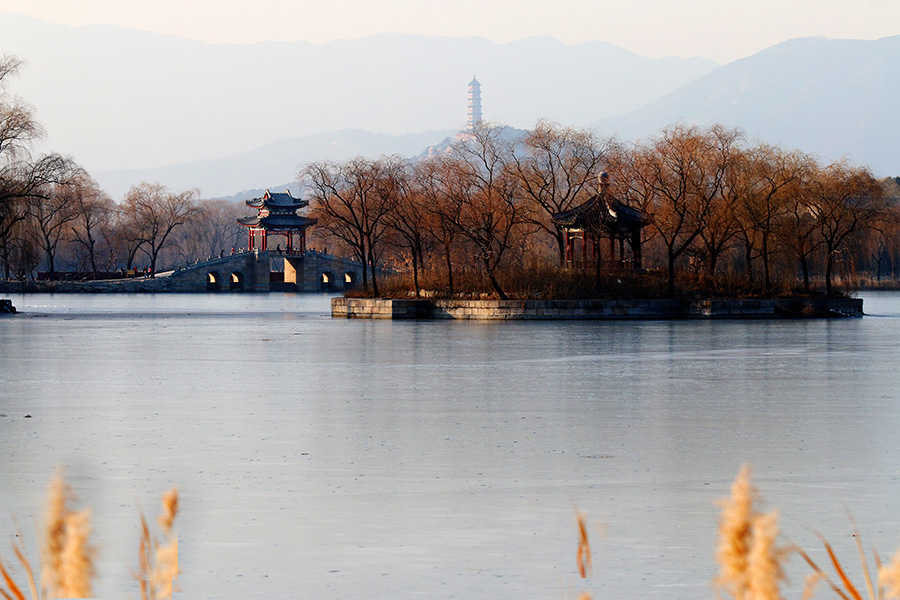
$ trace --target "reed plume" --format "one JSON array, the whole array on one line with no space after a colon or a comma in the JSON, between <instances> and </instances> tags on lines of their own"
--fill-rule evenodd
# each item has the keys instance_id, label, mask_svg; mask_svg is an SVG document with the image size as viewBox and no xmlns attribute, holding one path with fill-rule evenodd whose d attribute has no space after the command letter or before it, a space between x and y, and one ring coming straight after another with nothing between
<instances>
[{"instance_id":1,"label":"reed plume","mask_svg":"<svg viewBox=\"0 0 900 600\"><path fill-rule=\"evenodd\" d=\"M751 468L747 465L743 465L731 487L731 495L720 502L722 508L719 524L719 538L716 555L720 571L714 582L737 600L780 600L780 585L784 578L782 565L789 554L776 545L778 533L777 512L760 513L756 507L760 501L759 492L750 482Z\"/></svg>"},{"instance_id":2,"label":"reed plume","mask_svg":"<svg viewBox=\"0 0 900 600\"><path fill-rule=\"evenodd\" d=\"M159 600L171 597L174 591L174 582L178 574L178 545L177 534L173 532L173 525L178 509L178 488L171 488L162 497L163 514L157 519L166 539L161 545L151 533L145 517L141 513L141 537L139 549L139 562L140 570L138 578L140 583L142 600Z\"/></svg>"},{"instance_id":3,"label":"reed plume","mask_svg":"<svg viewBox=\"0 0 900 600\"><path fill-rule=\"evenodd\" d=\"M67 512L65 519L65 540L60 557L59 586L57 596L61 598L86 598L92 596L91 580L94 574L94 570L92 558L93 550L88 542L91 531L90 518L90 510L86 509L78 512Z\"/></svg>"},{"instance_id":4,"label":"reed plume","mask_svg":"<svg viewBox=\"0 0 900 600\"><path fill-rule=\"evenodd\" d=\"M64 481L62 470L58 469L49 483L40 556L41 569L40 590L36 582L35 572L22 545L13 543L14 554L24 570L32 600L40 600L44 598L83 598L92 596L92 579L94 575L93 557L94 551L89 542L91 530L89 510L75 512L69 508L69 502L74 498L71 489ZM25 600L24 587L15 582L5 565L0 560L0 574L3 582L0 586L0 596L6 600Z\"/></svg>"},{"instance_id":5,"label":"reed plume","mask_svg":"<svg viewBox=\"0 0 900 600\"><path fill-rule=\"evenodd\" d=\"M95 551L89 542L91 531L90 510L73 511L68 504L75 498L70 487L64 480L62 469L58 469L49 483L40 553L41 573L39 589L36 581L35 572L21 543L13 543L13 551L25 574L27 587L16 582L5 563L0 558L0 600L27 600L25 590L29 591L32 600L43 600L49 598L84 598L92 596L92 580L95 573L93 558ZM177 489L173 488L162 496L163 511L158 521L166 539L161 545L151 534L145 518L141 515L142 532L140 545L141 585L141 597L145 600L157 600L171 597L174 590L174 581L178 574L178 540L173 528L179 505Z\"/></svg>"},{"instance_id":6,"label":"reed plume","mask_svg":"<svg viewBox=\"0 0 900 600\"><path fill-rule=\"evenodd\" d=\"M779 531L777 523L778 512L776 511L754 516L751 543L747 560L748 576L748 597L757 600L780 600L780 584L784 579L782 564L784 552L776 546Z\"/></svg>"},{"instance_id":7,"label":"reed plume","mask_svg":"<svg viewBox=\"0 0 900 600\"><path fill-rule=\"evenodd\" d=\"M158 521L164 532L167 537L170 533L178 510L179 502L179 497L177 488L170 488L162 497L163 512Z\"/></svg>"},{"instance_id":8,"label":"reed plume","mask_svg":"<svg viewBox=\"0 0 900 600\"><path fill-rule=\"evenodd\" d=\"M879 567L878 572L878 579L879 585L883 587L885 597L889 599L900 599L900 549L892 557L890 562Z\"/></svg>"},{"instance_id":9,"label":"reed plume","mask_svg":"<svg viewBox=\"0 0 900 600\"><path fill-rule=\"evenodd\" d=\"M73 498L71 488L64 482L62 469L58 469L49 485L41 559L42 569L42 591L53 598L83 598L92 596L92 579L94 575L93 557L94 550L89 543L90 530L90 510L77 512L70 509L68 505Z\"/></svg>"},{"instance_id":10,"label":"reed plume","mask_svg":"<svg viewBox=\"0 0 900 600\"><path fill-rule=\"evenodd\" d=\"M66 542L66 518L68 511L68 503L72 498L73 494L69 485L65 483L62 468L57 468L48 486L43 535L43 543L41 549L41 584L43 589L47 590L52 595L62 588L62 560L63 552Z\"/></svg>"}]
</instances>

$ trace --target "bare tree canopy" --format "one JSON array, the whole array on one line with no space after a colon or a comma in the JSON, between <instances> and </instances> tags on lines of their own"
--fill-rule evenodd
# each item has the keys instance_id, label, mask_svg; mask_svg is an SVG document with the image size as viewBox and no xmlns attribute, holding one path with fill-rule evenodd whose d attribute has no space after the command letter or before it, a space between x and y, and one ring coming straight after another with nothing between
<instances>
[{"instance_id":1,"label":"bare tree canopy","mask_svg":"<svg viewBox=\"0 0 900 600\"><path fill-rule=\"evenodd\" d=\"M363 284L366 288L371 283L374 293L378 294L376 269L387 228L387 216L396 207L402 184L402 160L398 157L383 157L375 160L359 157L343 163L327 162L312 163L303 168L298 176L309 192L313 218L317 219L320 227L352 248L356 258L366 266L363 271Z\"/></svg>"},{"instance_id":2,"label":"bare tree canopy","mask_svg":"<svg viewBox=\"0 0 900 600\"><path fill-rule=\"evenodd\" d=\"M15 246L23 247L27 242L20 236L12 236L20 223L34 213L34 207L50 200L52 187L63 183L77 174L79 170L72 160L53 153L33 159L31 155L32 146L43 137L44 130L34 117L32 108L6 91L8 79L20 69L22 62L14 57L5 54L0 60L0 257L4 264L7 278L9 274L10 254ZM47 252L47 236L42 236L44 248Z\"/></svg>"},{"instance_id":3,"label":"bare tree canopy","mask_svg":"<svg viewBox=\"0 0 900 600\"><path fill-rule=\"evenodd\" d=\"M155 277L158 257L173 230L184 225L196 215L198 210L193 201L195 191L176 193L169 192L165 187L157 183L146 183L130 188L122 204L122 210L133 226L131 233L132 240L137 242L137 247L149 257L151 275Z\"/></svg>"},{"instance_id":4,"label":"bare tree canopy","mask_svg":"<svg viewBox=\"0 0 900 600\"><path fill-rule=\"evenodd\" d=\"M455 136L425 156L407 161L395 156L312 162L297 174L319 224L313 234L335 253L358 260L363 266L363 286L378 296L384 284L411 296L446 294L450 296L540 297L554 289L581 297L612 295L624 279L654 283L638 288L669 297L698 290L755 295L839 293L861 275L900 277L900 177L875 178L867 169L842 162L823 164L812 156L747 140L741 131L717 124L706 128L677 123L644 142L622 144L589 131L540 120L528 133L488 123ZM0 268L5 277L53 277L56 272L96 278L103 272L131 270L139 262L155 274L161 267L182 265L223 253L241 243L245 231L235 224L243 206L226 201L195 201L195 192L172 193L157 182L133 187L117 205L71 159L55 154L32 156L32 148L43 132L28 105L6 92L8 79L20 69L21 62L9 56L0 59ZM601 209L611 223L623 214L639 215L640 225L625 239L619 230L588 231L589 225L551 218L595 204L599 197L610 199ZM565 261L573 240L580 240L582 260ZM596 241L607 236L611 252L603 261ZM631 261L624 256L625 241L642 257ZM604 170L610 174L598 188L597 175Z\"/></svg>"},{"instance_id":5,"label":"bare tree canopy","mask_svg":"<svg viewBox=\"0 0 900 600\"><path fill-rule=\"evenodd\" d=\"M533 223L533 213L521 196L521 179L516 175L512 144L504 136L505 128L487 124L475 127L471 134L462 138L452 145L448 154L439 158L447 202L442 204L444 212L441 216L455 226L461 236L471 243L476 259L482 266L491 286L501 299L508 299L498 279L498 271L512 248L516 246L528 232L528 224Z\"/></svg>"},{"instance_id":6,"label":"bare tree canopy","mask_svg":"<svg viewBox=\"0 0 900 600\"><path fill-rule=\"evenodd\" d=\"M565 253L563 229L549 219L551 215L566 211L587 200L596 190L596 179L603 169L607 154L617 144L613 139L601 140L591 132L558 125L548 121L539 121L534 130L528 132L520 142L523 152L513 152L512 157L516 174L520 181L523 195L535 205L534 217L535 223L554 238L559 254L560 264L564 259Z\"/></svg>"}]
</instances>

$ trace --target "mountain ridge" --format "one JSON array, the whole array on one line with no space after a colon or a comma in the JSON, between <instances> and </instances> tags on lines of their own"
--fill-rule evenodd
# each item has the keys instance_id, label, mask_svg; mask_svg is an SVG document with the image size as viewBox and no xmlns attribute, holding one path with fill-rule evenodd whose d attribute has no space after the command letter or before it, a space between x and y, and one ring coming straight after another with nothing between
<instances>
[{"instance_id":1,"label":"mountain ridge","mask_svg":"<svg viewBox=\"0 0 900 600\"><path fill-rule=\"evenodd\" d=\"M716 63L702 59L648 59L602 41L568 45L549 37L533 37L501 45L483 38L443 38L405 34L381 34L355 40L338 40L319 45L302 42L268 42L244 45L215 44L104 25L73 27L49 24L34 18L0 14L0 50L24 58L29 65L14 82L15 91L35 106L37 117L47 127L50 148L70 155L91 171L146 168L228 156L281 139L349 128L395 134L464 128L466 120L466 86L474 72L482 83L484 116L517 127L531 127L541 117L578 126L646 103L717 67Z\"/></svg>"},{"instance_id":2,"label":"mountain ridge","mask_svg":"<svg viewBox=\"0 0 900 600\"><path fill-rule=\"evenodd\" d=\"M900 124L894 116L891 101L900 94L900 36L890 36L876 40L834 40L818 37L789 40L723 66L644 106L623 115L597 120L592 125L627 139L641 139L654 134L670 123L683 122L703 126L720 123L744 130L750 138L815 154L828 161L848 158L854 162L868 165L880 173L891 174L900 171L900 154L896 142L900 137Z\"/></svg>"},{"instance_id":3,"label":"mountain ridge","mask_svg":"<svg viewBox=\"0 0 900 600\"><path fill-rule=\"evenodd\" d=\"M395 153L412 157L465 127L466 84L474 74L481 80L485 118L515 128L532 128L539 117L631 141L655 135L666 125L681 122L706 126L716 122L743 129L748 138L816 154L829 161L847 157L884 175L900 172L900 120L894 119L893 100L900 95L900 35L867 41L811 37L791 39L722 66L703 59L648 59L601 40L568 45L549 36L533 36L502 45L480 37L458 38L389 33L319 44L304 42L261 42L253 44L216 44L105 25L69 27L26 17L0 15L0 51L14 53L29 62L21 76L14 80L15 91L36 106L36 116L50 132L51 149L72 155L118 198L132 185L149 178L174 188L199 188L204 196L217 197L275 182L292 181L301 162ZM122 168L138 162L138 155L157 157L141 168ZM99 160L99 150L117 160ZM57 135L61 123L69 130Z\"/></svg>"},{"instance_id":4,"label":"mountain ridge","mask_svg":"<svg viewBox=\"0 0 900 600\"><path fill-rule=\"evenodd\" d=\"M100 171L91 174L113 199L120 199L130 187L144 181L155 181L175 190L198 189L202 197L212 198L243 197L243 192L270 189L281 189L295 181L297 173L304 163L320 160L343 160L356 156L375 157L382 154L398 154L404 157L416 156L424 148L438 143L456 132L449 130L400 135L381 134L349 128L337 131L282 139L249 151L222 158L193 161L148 169Z\"/></svg>"}]
</instances>

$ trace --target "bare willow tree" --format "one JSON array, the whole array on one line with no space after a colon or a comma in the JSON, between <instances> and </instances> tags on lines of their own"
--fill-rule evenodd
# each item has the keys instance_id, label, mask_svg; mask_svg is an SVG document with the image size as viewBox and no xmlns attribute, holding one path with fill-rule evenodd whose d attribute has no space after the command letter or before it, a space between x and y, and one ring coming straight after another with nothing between
<instances>
[{"instance_id":1,"label":"bare willow tree","mask_svg":"<svg viewBox=\"0 0 900 600\"><path fill-rule=\"evenodd\" d=\"M808 207L817 223L825 253L825 277L826 295L833 296L833 279L836 258L852 235L867 229L873 225L884 211L882 187L865 167L854 167L841 162L832 164L821 170L811 186Z\"/></svg>"},{"instance_id":2,"label":"bare willow tree","mask_svg":"<svg viewBox=\"0 0 900 600\"><path fill-rule=\"evenodd\" d=\"M690 250L704 231L715 200L721 193L725 175L725 166L717 159L717 128L705 132L696 127L690 127L678 124L666 128L661 135L650 143L636 147L631 153L626 180L630 181L627 196L651 216L652 226L665 248L668 292L673 295L676 273L676 261ZM722 144L734 136L724 130Z\"/></svg>"},{"instance_id":3,"label":"bare willow tree","mask_svg":"<svg viewBox=\"0 0 900 600\"><path fill-rule=\"evenodd\" d=\"M453 223L462 237L469 241L492 287L501 299L509 299L499 282L498 271L513 248L517 247L527 233L529 224L533 222L532 215L521 196L521 182L515 172L511 143L505 137L506 128L489 125L476 126L474 131L451 146L449 154L439 157L446 201L439 205L446 212L440 216Z\"/></svg>"},{"instance_id":4,"label":"bare willow tree","mask_svg":"<svg viewBox=\"0 0 900 600\"><path fill-rule=\"evenodd\" d=\"M22 245L22 240L15 239L19 233L27 232L28 228L19 226L29 216L29 202L46 199L49 186L63 181L75 171L74 163L69 159L56 154L32 157L31 148L44 136L44 130L34 117L32 108L22 100L7 92L8 80L22 67L22 61L10 55L5 55L0 58L0 258L3 262L6 278L10 275L11 250L14 245Z\"/></svg>"},{"instance_id":5,"label":"bare willow tree","mask_svg":"<svg viewBox=\"0 0 900 600\"><path fill-rule=\"evenodd\" d=\"M413 283L416 298L420 295L419 273L424 262L425 250L428 243L429 220L432 216L428 201L428 192L419 185L415 174L416 168L406 164L401 176L397 178L397 200L392 210L386 214L386 222L394 234L392 244L407 253L413 270Z\"/></svg>"},{"instance_id":6,"label":"bare willow tree","mask_svg":"<svg viewBox=\"0 0 900 600\"><path fill-rule=\"evenodd\" d=\"M10 78L21 68L22 61L12 56L6 55L0 57L0 240L1 250L9 251L10 235L14 227L27 216L26 200L35 188L28 179L30 149L32 145L42 138L44 132L39 123L34 119L31 108L19 99L9 94L6 89Z\"/></svg>"},{"instance_id":7,"label":"bare willow tree","mask_svg":"<svg viewBox=\"0 0 900 600\"><path fill-rule=\"evenodd\" d=\"M188 262L196 258L216 256L237 247L242 243L246 243L246 229L237 222L238 218L245 215L241 204L223 199L197 201L197 216L173 233L174 239L172 245L179 261Z\"/></svg>"},{"instance_id":8,"label":"bare willow tree","mask_svg":"<svg viewBox=\"0 0 900 600\"><path fill-rule=\"evenodd\" d=\"M565 236L562 227L550 219L551 215L569 210L579 203L586 201L595 192L594 184L603 166L608 152L616 143L611 139L601 140L592 132L573 128L542 120L521 139L521 152L513 152L512 157L515 171L520 181L523 194L537 207L534 217L535 223L554 238L561 263L565 261Z\"/></svg>"},{"instance_id":9,"label":"bare willow tree","mask_svg":"<svg viewBox=\"0 0 900 600\"><path fill-rule=\"evenodd\" d=\"M744 168L745 192L737 198L737 210L744 250L748 278L753 280L753 262L757 257L762 261L764 290L768 293L772 291L772 258L776 248L773 240L778 232L779 224L789 216L791 198L799 197L799 190L811 159L798 152L786 152L778 148L762 144L750 149L746 154Z\"/></svg>"},{"instance_id":10,"label":"bare willow tree","mask_svg":"<svg viewBox=\"0 0 900 600\"><path fill-rule=\"evenodd\" d=\"M716 125L710 128L706 134L709 145L710 184L718 189L709 197L705 220L698 239L706 265L706 275L711 281L716 278L720 260L736 242L740 231L738 216L739 199L746 194L748 182L746 171L745 153L738 145L744 134L739 130Z\"/></svg>"},{"instance_id":11,"label":"bare willow tree","mask_svg":"<svg viewBox=\"0 0 900 600\"><path fill-rule=\"evenodd\" d=\"M776 238L781 248L796 260L800 269L804 291L808 293L811 289L811 272L813 259L822 241L818 234L818 221L811 207L812 201L811 188L817 175L818 167L814 160L810 160L794 193L785 199L786 205L785 217L776 224Z\"/></svg>"},{"instance_id":12,"label":"bare willow tree","mask_svg":"<svg viewBox=\"0 0 900 600\"><path fill-rule=\"evenodd\" d=\"M897 255L900 248L898 244L900 237L900 184L896 178L886 177L879 180L884 198L883 203L883 212L871 227L872 234L867 241L866 248L868 255L866 262L874 266L876 280L880 282L884 275L896 276Z\"/></svg>"},{"instance_id":13,"label":"bare willow tree","mask_svg":"<svg viewBox=\"0 0 900 600\"><path fill-rule=\"evenodd\" d=\"M144 182L137 186L132 187L126 195L122 205L122 210L133 227L130 233L140 250L146 254L150 261L151 277L156 275L159 254L175 229L184 225L198 214L198 210L193 201L195 192L190 190L179 193L170 192L161 184Z\"/></svg>"},{"instance_id":14,"label":"bare willow tree","mask_svg":"<svg viewBox=\"0 0 900 600\"><path fill-rule=\"evenodd\" d=\"M52 279L54 275L56 253L62 234L68 231L68 225L79 217L78 212L77 198L79 193L74 177L72 180L48 186L45 192L30 199L28 206L28 218L33 224L32 231L36 242L43 252L46 261L47 271Z\"/></svg>"},{"instance_id":15,"label":"bare willow tree","mask_svg":"<svg viewBox=\"0 0 900 600\"><path fill-rule=\"evenodd\" d=\"M116 208L114 202L99 186L93 179L86 175L82 175L73 182L76 191L75 198L77 216L71 227L72 238L77 248L76 253L80 258L82 270L90 270L94 278L98 278L98 250L105 242L104 230L108 230L112 222ZM108 266L110 253L107 247L107 259L104 266Z\"/></svg>"},{"instance_id":16,"label":"bare willow tree","mask_svg":"<svg viewBox=\"0 0 900 600\"><path fill-rule=\"evenodd\" d=\"M403 174L402 160L398 157L384 157L377 159L358 157L342 163L325 161L310 163L301 170L298 177L308 191L311 200L312 214L318 221L319 227L348 245L363 265L363 286L368 288L370 275L373 293L378 296L377 266L388 225L388 215L396 208Z\"/></svg>"},{"instance_id":17,"label":"bare willow tree","mask_svg":"<svg viewBox=\"0 0 900 600\"><path fill-rule=\"evenodd\" d=\"M436 249L443 254L444 267L447 275L447 289L450 296L454 295L454 250L460 233L456 224L459 206L454 203L446 192L445 180L450 181L449 161L444 160L425 160L417 163L412 170L413 185L422 199L427 218L423 222L427 234L434 242Z\"/></svg>"}]
</instances>

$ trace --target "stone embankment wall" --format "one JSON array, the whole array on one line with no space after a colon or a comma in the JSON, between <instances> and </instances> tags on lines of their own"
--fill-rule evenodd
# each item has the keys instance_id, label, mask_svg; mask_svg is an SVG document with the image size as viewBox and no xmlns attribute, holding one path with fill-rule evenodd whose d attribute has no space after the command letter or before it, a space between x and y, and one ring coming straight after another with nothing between
<instances>
[{"instance_id":1,"label":"stone embankment wall","mask_svg":"<svg viewBox=\"0 0 900 600\"><path fill-rule=\"evenodd\" d=\"M168 277L152 278L146 278L69 282L65 281L38 282L32 281L19 282L15 281L8 281L0 282L0 292L11 293L163 293L196 292L205 288L199 288L199 284L191 278L172 278Z\"/></svg>"},{"instance_id":2,"label":"stone embankment wall","mask_svg":"<svg viewBox=\"0 0 900 600\"><path fill-rule=\"evenodd\" d=\"M793 318L815 318L863 315L862 300L850 298L707 300L688 301L678 300L551 300L544 301L488 300L427 300L339 298L332 298L332 317L383 319L465 319L490 320L617 319L738 319Z\"/></svg>"}]
</instances>

